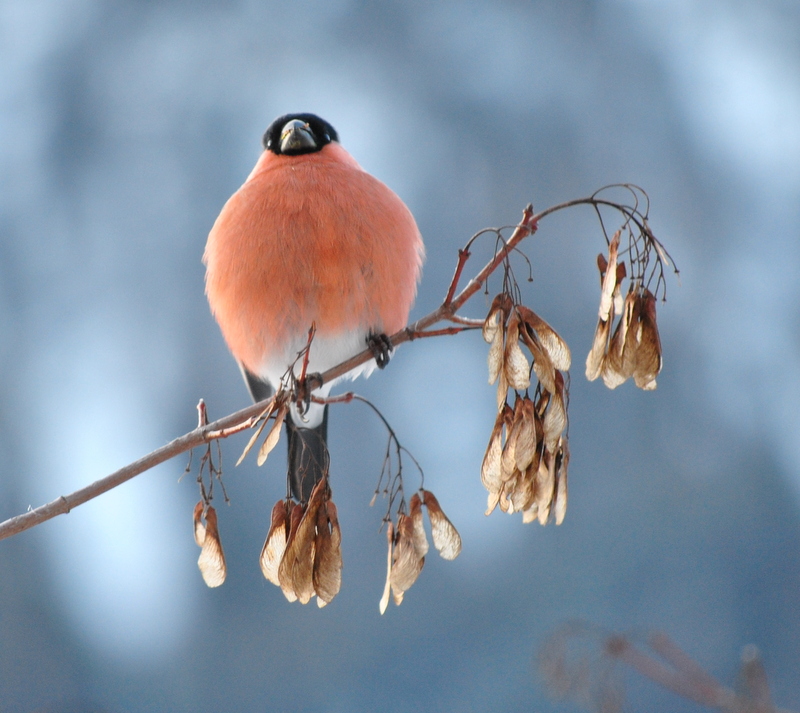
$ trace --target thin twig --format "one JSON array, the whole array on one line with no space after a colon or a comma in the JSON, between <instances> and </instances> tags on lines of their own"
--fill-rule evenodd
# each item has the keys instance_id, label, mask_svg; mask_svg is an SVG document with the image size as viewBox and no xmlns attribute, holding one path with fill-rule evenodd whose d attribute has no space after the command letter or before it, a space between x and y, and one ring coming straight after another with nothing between
<instances>
[{"instance_id":1,"label":"thin twig","mask_svg":"<svg viewBox=\"0 0 800 713\"><path fill-rule=\"evenodd\" d=\"M468 248L460 249L458 255L459 257L457 265L446 296L444 302L445 305L450 304L457 288L464 267L471 254Z\"/></svg>"},{"instance_id":2,"label":"thin twig","mask_svg":"<svg viewBox=\"0 0 800 713\"><path fill-rule=\"evenodd\" d=\"M483 325L482 321L480 325L463 326L455 327L447 327L439 329L415 332L410 335L410 340L416 340L422 338L454 335L471 329L475 329Z\"/></svg>"},{"instance_id":3,"label":"thin twig","mask_svg":"<svg viewBox=\"0 0 800 713\"><path fill-rule=\"evenodd\" d=\"M0 540L9 537L31 528L56 516L67 513L76 507L116 487L138 475L180 454L218 438L220 433L230 435L229 430L260 414L269 400L265 400L247 407L203 427L199 427L161 447L134 462L95 482L66 496L61 496L48 503L0 523Z\"/></svg>"}]
</instances>

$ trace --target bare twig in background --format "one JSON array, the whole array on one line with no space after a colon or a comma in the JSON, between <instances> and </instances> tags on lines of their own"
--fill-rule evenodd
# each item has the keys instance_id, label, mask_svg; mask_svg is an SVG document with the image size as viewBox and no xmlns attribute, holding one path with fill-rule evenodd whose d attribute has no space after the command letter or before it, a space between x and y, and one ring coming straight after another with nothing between
<instances>
[{"instance_id":1,"label":"bare twig in background","mask_svg":"<svg viewBox=\"0 0 800 713\"><path fill-rule=\"evenodd\" d=\"M552 634L541 648L538 659L540 673L554 697L571 697L585 707L608 713L621 710L623 698L619 678L612 675L614 662L622 662L643 676L682 697L707 707L730 713L792 713L773 704L764 667L757 649L753 645L744 646L739 677L742 685L740 691L724 686L662 632L651 633L645 641L653 653L648 652L623 635L611 634L584 622L569 622Z\"/></svg>"}]
</instances>

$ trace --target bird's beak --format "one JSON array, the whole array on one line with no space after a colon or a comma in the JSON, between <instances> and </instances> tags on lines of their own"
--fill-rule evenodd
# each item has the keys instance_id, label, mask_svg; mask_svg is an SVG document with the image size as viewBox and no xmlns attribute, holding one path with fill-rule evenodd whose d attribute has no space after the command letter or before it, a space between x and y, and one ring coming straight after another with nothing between
<instances>
[{"instance_id":1,"label":"bird's beak","mask_svg":"<svg viewBox=\"0 0 800 713\"><path fill-rule=\"evenodd\" d=\"M290 153L317 148L317 142L312 132L307 124L299 120L295 119L286 123L281 132L280 144L282 153Z\"/></svg>"}]
</instances>

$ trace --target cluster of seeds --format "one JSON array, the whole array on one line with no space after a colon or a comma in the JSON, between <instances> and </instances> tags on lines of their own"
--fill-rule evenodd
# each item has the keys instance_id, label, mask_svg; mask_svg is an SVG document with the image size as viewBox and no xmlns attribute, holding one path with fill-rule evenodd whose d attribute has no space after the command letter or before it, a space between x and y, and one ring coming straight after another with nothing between
<instances>
[{"instance_id":1,"label":"cluster of seeds","mask_svg":"<svg viewBox=\"0 0 800 713\"><path fill-rule=\"evenodd\" d=\"M342 559L341 552L341 532L327 477L316 484L307 503L299 504L290 499L278 501L273 508L270 528L260 556L261 570L267 580L280 587L289 602L298 601L305 605L316 595L318 607L323 607L338 594L341 584Z\"/></svg>"},{"instance_id":2,"label":"cluster of seeds","mask_svg":"<svg viewBox=\"0 0 800 713\"><path fill-rule=\"evenodd\" d=\"M571 354L565 342L546 321L524 305L516 304L506 291L495 297L483 327L484 340L490 344L488 360L490 385L498 381L497 398L498 412L481 468L481 479L488 492L487 516L497 507L508 513L522 512L524 522L538 521L545 525L553 513L557 524L562 522L566 509L569 452L566 433L568 396L564 376L571 364ZM514 407L508 404L508 389L515 390ZM532 363L522 350L522 345L530 352ZM538 382L532 387L532 372Z\"/></svg>"},{"instance_id":3,"label":"cluster of seeds","mask_svg":"<svg viewBox=\"0 0 800 713\"><path fill-rule=\"evenodd\" d=\"M400 605L406 592L415 582L422 570L429 546L423 522L422 505L426 507L430 523L432 540L441 557L448 560L456 559L461 550L462 544L460 535L442 510L436 498L430 491L421 490L422 498L416 493L411 497L408 512L399 512L396 524L389 521L387 525L388 554L387 559L387 576L383 594L379 606L381 614L385 613L391 593L396 605Z\"/></svg>"},{"instance_id":4,"label":"cluster of seeds","mask_svg":"<svg viewBox=\"0 0 800 713\"><path fill-rule=\"evenodd\" d=\"M597 325L592 346L586 361L586 376L591 382L601 376L606 386L612 389L633 377L636 386L646 390L656 389L656 378L662 367L661 345L656 320L656 298L643 284L642 279L632 279L623 302L621 284L626 276L625 263L618 260L620 236L619 231L610 242L608 260L601 254L597 256L601 282L601 297ZM612 334L611 328L616 317L620 317Z\"/></svg>"}]
</instances>

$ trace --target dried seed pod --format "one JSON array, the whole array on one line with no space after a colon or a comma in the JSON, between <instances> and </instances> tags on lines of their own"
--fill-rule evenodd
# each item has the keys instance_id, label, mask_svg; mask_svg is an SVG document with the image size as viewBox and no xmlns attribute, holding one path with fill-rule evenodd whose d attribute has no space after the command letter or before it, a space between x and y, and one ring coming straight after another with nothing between
<instances>
[{"instance_id":1,"label":"dried seed pod","mask_svg":"<svg viewBox=\"0 0 800 713\"><path fill-rule=\"evenodd\" d=\"M602 367L602 373L604 384L610 389L614 389L632 376L637 346L633 338L636 331L635 325L638 320L638 306L635 292L631 289L626 297L622 316L609 343Z\"/></svg>"},{"instance_id":2,"label":"dried seed pod","mask_svg":"<svg viewBox=\"0 0 800 713\"><path fill-rule=\"evenodd\" d=\"M391 592L391 574L393 557L394 535L394 529L390 520L387 524L387 540L388 544L387 565L387 571L384 589L379 604L380 615L384 614L388 604Z\"/></svg>"},{"instance_id":3,"label":"dried seed pod","mask_svg":"<svg viewBox=\"0 0 800 713\"><path fill-rule=\"evenodd\" d=\"M508 481L504 482L499 495L498 504L502 512L509 513L514 513L514 506L511 498L516 488L520 474L517 470Z\"/></svg>"},{"instance_id":4,"label":"dried seed pod","mask_svg":"<svg viewBox=\"0 0 800 713\"><path fill-rule=\"evenodd\" d=\"M533 402L526 396L522 401L522 415L516 442L515 453L515 464L517 469L522 472L526 470L535 457L537 445L537 436L536 421Z\"/></svg>"},{"instance_id":5,"label":"dried seed pod","mask_svg":"<svg viewBox=\"0 0 800 713\"><path fill-rule=\"evenodd\" d=\"M536 474L538 470L538 466L540 461L539 453L537 450L537 456L524 473L524 477L525 485L523 491L525 496L519 504L518 510L524 512L531 508L536 502Z\"/></svg>"},{"instance_id":6,"label":"dried seed pod","mask_svg":"<svg viewBox=\"0 0 800 713\"><path fill-rule=\"evenodd\" d=\"M509 386L520 391L526 389L530 386L530 365L519 346L520 330L520 322L518 310L514 309L511 314L507 325L506 340L503 363L503 367Z\"/></svg>"},{"instance_id":7,"label":"dried seed pod","mask_svg":"<svg viewBox=\"0 0 800 713\"><path fill-rule=\"evenodd\" d=\"M276 394L269 402L258 418L263 420L257 430L254 432L236 463L236 466L240 465L241 463L250 451L263 431L269 421L269 416L273 412L278 394Z\"/></svg>"},{"instance_id":8,"label":"dried seed pod","mask_svg":"<svg viewBox=\"0 0 800 713\"><path fill-rule=\"evenodd\" d=\"M656 318L656 299L649 290L645 289L641 298L641 309L639 315L639 343L636 353L633 375L636 386L646 390L652 390L656 388L656 378L662 367L662 353Z\"/></svg>"},{"instance_id":9,"label":"dried seed pod","mask_svg":"<svg viewBox=\"0 0 800 713\"><path fill-rule=\"evenodd\" d=\"M555 367L549 355L543 347L535 333L525 329L522 333L523 340L530 351L534 359L533 368L540 382L545 389L551 392L555 390Z\"/></svg>"},{"instance_id":10,"label":"dried seed pod","mask_svg":"<svg viewBox=\"0 0 800 713\"><path fill-rule=\"evenodd\" d=\"M491 345L488 356L489 378L489 383L493 384L502 372L503 368L503 360L505 327L510 301L507 295L501 294L495 297L483 327L483 336L486 342Z\"/></svg>"},{"instance_id":11,"label":"dried seed pod","mask_svg":"<svg viewBox=\"0 0 800 713\"><path fill-rule=\"evenodd\" d=\"M516 469L516 446L523 420L523 399L517 395L515 402L511 423L507 430L506 442L502 452L501 463L501 479L504 483L509 480L514 476Z\"/></svg>"},{"instance_id":12,"label":"dried seed pod","mask_svg":"<svg viewBox=\"0 0 800 713\"><path fill-rule=\"evenodd\" d=\"M537 458L531 465L526 472L526 478L530 484L530 498L521 509L523 514L523 523L527 524L538 520L538 507L537 496L538 498L537 482L539 469L543 460L540 453L537 450Z\"/></svg>"},{"instance_id":13,"label":"dried seed pod","mask_svg":"<svg viewBox=\"0 0 800 713\"><path fill-rule=\"evenodd\" d=\"M420 557L414 544L414 527L410 517L401 513L398 518L390 577L391 588L395 603L399 605L402 601L404 593L413 585L422 570L424 563L424 557Z\"/></svg>"},{"instance_id":14,"label":"dried seed pod","mask_svg":"<svg viewBox=\"0 0 800 713\"><path fill-rule=\"evenodd\" d=\"M559 525L563 522L567 508L568 488L568 464L570 456L566 437L562 437L560 451L556 459L556 480L554 506L555 524Z\"/></svg>"},{"instance_id":15,"label":"dried seed pod","mask_svg":"<svg viewBox=\"0 0 800 713\"><path fill-rule=\"evenodd\" d=\"M517 478L513 492L510 493L509 498L511 506L508 512L524 512L534 500L534 490L535 476L530 477L527 470L520 472Z\"/></svg>"},{"instance_id":16,"label":"dried seed pod","mask_svg":"<svg viewBox=\"0 0 800 713\"><path fill-rule=\"evenodd\" d=\"M601 299L598 314L601 321L610 322L613 318L612 310L614 299L614 294L617 283L617 260L620 237L620 231L617 231L613 237L609 244L609 259L603 272L600 259L598 257L598 266L601 267L602 278L601 291Z\"/></svg>"},{"instance_id":17,"label":"dried seed pod","mask_svg":"<svg viewBox=\"0 0 800 713\"><path fill-rule=\"evenodd\" d=\"M624 261L617 264L617 271L616 284L614 292L614 314L621 314L623 309L624 302L621 293L621 284L626 275L626 270Z\"/></svg>"},{"instance_id":18,"label":"dried seed pod","mask_svg":"<svg viewBox=\"0 0 800 713\"><path fill-rule=\"evenodd\" d=\"M523 511L523 524L529 524L538 520L538 504L534 501L527 509Z\"/></svg>"},{"instance_id":19,"label":"dried seed pod","mask_svg":"<svg viewBox=\"0 0 800 713\"><path fill-rule=\"evenodd\" d=\"M313 582L314 544L316 531L317 513L323 503L323 495L327 487L327 480L324 478L315 485L296 530L290 534L284 555L279 566L279 578L282 588L284 581L291 582L291 589L301 603L306 604L315 594Z\"/></svg>"},{"instance_id":20,"label":"dried seed pod","mask_svg":"<svg viewBox=\"0 0 800 713\"><path fill-rule=\"evenodd\" d=\"M494 298L483 327L483 338L488 344L493 342L498 328L503 329L506 321L511 310L512 302L510 296L505 293L500 293Z\"/></svg>"},{"instance_id":21,"label":"dried seed pod","mask_svg":"<svg viewBox=\"0 0 800 713\"><path fill-rule=\"evenodd\" d=\"M496 399L498 411L502 409L504 404L506 403L508 390L509 386L507 380L505 370L501 369L499 376L498 382Z\"/></svg>"},{"instance_id":22,"label":"dried seed pod","mask_svg":"<svg viewBox=\"0 0 800 713\"><path fill-rule=\"evenodd\" d=\"M586 360L586 368L585 373L587 380L591 381L595 380L602 374L605 356L607 350L611 324L609 320L599 320L595 332L592 345Z\"/></svg>"},{"instance_id":23,"label":"dried seed pod","mask_svg":"<svg viewBox=\"0 0 800 713\"><path fill-rule=\"evenodd\" d=\"M536 479L536 491L537 519L542 526L548 522L554 492L555 478L555 459L551 452L545 452L545 457L541 459Z\"/></svg>"},{"instance_id":24,"label":"dried seed pod","mask_svg":"<svg viewBox=\"0 0 800 713\"><path fill-rule=\"evenodd\" d=\"M569 371L571 364L571 353L567 344L549 324L537 314L525 306L519 305L517 308L525 325L535 332L539 342L547 353L554 367L562 371Z\"/></svg>"},{"instance_id":25,"label":"dried seed pod","mask_svg":"<svg viewBox=\"0 0 800 713\"><path fill-rule=\"evenodd\" d=\"M265 579L280 587L278 576L278 569L286 547L289 528L289 507L285 500L279 500L273 507L270 527L259 560L261 569Z\"/></svg>"},{"instance_id":26,"label":"dried seed pod","mask_svg":"<svg viewBox=\"0 0 800 713\"><path fill-rule=\"evenodd\" d=\"M619 321L607 349L602 368L603 383L610 389L614 389L629 379L633 374L633 356L636 351L636 344L633 344L631 338L635 331L631 326L637 320L638 308L635 294L631 289L626 297L622 316Z\"/></svg>"},{"instance_id":27,"label":"dried seed pod","mask_svg":"<svg viewBox=\"0 0 800 713\"><path fill-rule=\"evenodd\" d=\"M341 585L342 560L341 551L341 536L336 507L332 501L328 500L319 509L317 515L317 532L315 540L315 548L312 581L317 597L317 604L321 607L330 602L339 592Z\"/></svg>"},{"instance_id":28,"label":"dried seed pod","mask_svg":"<svg viewBox=\"0 0 800 713\"><path fill-rule=\"evenodd\" d=\"M418 555L421 558L427 554L429 546L426 534L424 529L421 500L418 493L414 493L410 500L409 507L409 516L413 526L413 542Z\"/></svg>"},{"instance_id":29,"label":"dried seed pod","mask_svg":"<svg viewBox=\"0 0 800 713\"><path fill-rule=\"evenodd\" d=\"M198 560L198 566L205 582L210 587L220 586L226 579L226 565L218 529L216 510L211 506L207 506L205 514L205 530L201 553Z\"/></svg>"},{"instance_id":30,"label":"dried seed pod","mask_svg":"<svg viewBox=\"0 0 800 713\"><path fill-rule=\"evenodd\" d=\"M275 419L265 440L258 452L257 461L258 466L263 465L269 454L274 448L279 441L282 425L288 410L288 404L283 404L278 410L275 416Z\"/></svg>"},{"instance_id":31,"label":"dried seed pod","mask_svg":"<svg viewBox=\"0 0 800 713\"><path fill-rule=\"evenodd\" d=\"M543 438L546 449L552 453L555 452L556 445L567 424L567 417L566 410L563 398L563 378L560 373L557 373L556 390L551 396L543 419Z\"/></svg>"},{"instance_id":32,"label":"dried seed pod","mask_svg":"<svg viewBox=\"0 0 800 713\"><path fill-rule=\"evenodd\" d=\"M609 245L609 258L608 263L602 255L598 255L598 267L600 271L601 283L601 298L599 310L599 319L593 340L592 346L586 360L586 380L593 381L603 374L604 379L615 380L613 364L610 369L606 369L606 358L609 348L609 337L611 333L611 326L615 316L622 311L622 301L620 285L626 274L625 263L617 263L617 257L620 234L618 230Z\"/></svg>"},{"instance_id":33,"label":"dried seed pod","mask_svg":"<svg viewBox=\"0 0 800 713\"><path fill-rule=\"evenodd\" d=\"M444 513L434 495L429 491L423 489L423 501L428 511L433 542L441 557L448 560L456 559L461 550L462 545L460 535Z\"/></svg>"},{"instance_id":34,"label":"dried seed pod","mask_svg":"<svg viewBox=\"0 0 800 713\"><path fill-rule=\"evenodd\" d=\"M487 498L487 508L485 512L485 516L489 516L494 510L498 505L500 496L500 492L502 488L502 483L497 490L489 491Z\"/></svg>"},{"instance_id":35,"label":"dried seed pod","mask_svg":"<svg viewBox=\"0 0 800 713\"><path fill-rule=\"evenodd\" d=\"M488 378L489 384L493 384L503 372L503 360L504 355L503 340L503 331L498 329L493 340L488 353L487 359L489 374Z\"/></svg>"},{"instance_id":36,"label":"dried seed pod","mask_svg":"<svg viewBox=\"0 0 800 713\"><path fill-rule=\"evenodd\" d=\"M193 514L194 536L196 544L200 547L202 547L205 539L206 528L202 521L203 507L203 501L199 501L195 507Z\"/></svg>"},{"instance_id":37,"label":"dried seed pod","mask_svg":"<svg viewBox=\"0 0 800 713\"><path fill-rule=\"evenodd\" d=\"M485 319L482 329L482 335L484 339L488 344L492 344L500 327L499 313L495 312L491 312Z\"/></svg>"},{"instance_id":38,"label":"dried seed pod","mask_svg":"<svg viewBox=\"0 0 800 713\"><path fill-rule=\"evenodd\" d=\"M298 534L299 526L302 520L304 512L303 506L298 503L294 503L291 507L291 511L289 515L290 526L286 546L278 568L278 582L281 589L288 601L292 602L296 601L298 597L292 579L292 570L296 556L297 546L294 544Z\"/></svg>"},{"instance_id":39,"label":"dried seed pod","mask_svg":"<svg viewBox=\"0 0 800 713\"><path fill-rule=\"evenodd\" d=\"M499 489L502 481L501 459L502 453L502 433L504 424L512 412L510 407L506 404L497 416L482 464L481 471L481 481L485 488L491 492Z\"/></svg>"}]
</instances>

